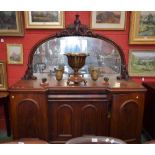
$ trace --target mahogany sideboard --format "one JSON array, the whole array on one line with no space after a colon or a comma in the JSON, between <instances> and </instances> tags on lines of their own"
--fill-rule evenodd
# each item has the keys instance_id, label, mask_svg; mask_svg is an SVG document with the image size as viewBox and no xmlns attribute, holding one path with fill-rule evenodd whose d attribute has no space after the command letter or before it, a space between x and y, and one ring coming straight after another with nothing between
<instances>
[{"instance_id":1,"label":"mahogany sideboard","mask_svg":"<svg viewBox=\"0 0 155 155\"><path fill-rule=\"evenodd\" d=\"M124 140L128 143L140 143L140 139L141 133L145 93L146 89L141 85L129 80L128 81L122 80L114 81L110 81L108 86L102 79L95 82L88 80L87 85L73 86L67 86L65 79L59 82L55 80L48 79L49 84L44 86L40 86L40 80L22 80L18 82L9 89L10 93L11 124L13 136L14 139L25 138L35 138L35 137L43 139L51 143L64 143L71 138L88 135L93 136L108 136L118 138Z\"/></svg>"}]
</instances>

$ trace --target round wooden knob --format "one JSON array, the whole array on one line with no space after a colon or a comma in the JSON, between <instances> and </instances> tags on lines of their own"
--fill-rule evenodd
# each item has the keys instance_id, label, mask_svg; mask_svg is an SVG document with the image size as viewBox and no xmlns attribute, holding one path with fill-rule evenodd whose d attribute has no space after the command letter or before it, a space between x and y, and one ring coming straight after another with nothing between
<instances>
[{"instance_id":1,"label":"round wooden knob","mask_svg":"<svg viewBox=\"0 0 155 155\"><path fill-rule=\"evenodd\" d=\"M10 97L13 99L16 97L12 96Z\"/></svg>"}]
</instances>

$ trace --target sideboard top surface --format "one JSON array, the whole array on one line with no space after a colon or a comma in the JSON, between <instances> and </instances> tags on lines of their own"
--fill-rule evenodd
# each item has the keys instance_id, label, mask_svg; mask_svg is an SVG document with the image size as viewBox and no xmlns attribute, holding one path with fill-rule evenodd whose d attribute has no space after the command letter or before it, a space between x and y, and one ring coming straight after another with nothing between
<instances>
[{"instance_id":1,"label":"sideboard top surface","mask_svg":"<svg viewBox=\"0 0 155 155\"><path fill-rule=\"evenodd\" d=\"M87 84L85 86L82 82L80 85L67 85L67 80L57 81L52 79L48 79L48 84L45 85L41 85L41 80L21 80L19 81L11 87L10 87L9 91L31 91L46 92L47 90L68 91L83 91L87 90L92 91L96 90L101 91L99 90L104 91L106 90L112 92L122 92L127 91L125 92L132 91L146 91L146 90L142 85L131 80L126 81L124 80L115 80L109 81L109 84L105 83L103 79L98 79L97 81L87 80Z\"/></svg>"}]
</instances>

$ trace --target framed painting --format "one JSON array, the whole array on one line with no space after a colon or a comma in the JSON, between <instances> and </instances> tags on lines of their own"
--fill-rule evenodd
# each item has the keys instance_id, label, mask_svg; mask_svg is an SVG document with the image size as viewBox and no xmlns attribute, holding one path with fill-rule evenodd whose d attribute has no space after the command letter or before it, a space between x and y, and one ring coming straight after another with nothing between
<instances>
[{"instance_id":1,"label":"framed painting","mask_svg":"<svg viewBox=\"0 0 155 155\"><path fill-rule=\"evenodd\" d=\"M7 90L7 78L6 65L4 61L0 61L0 92L1 90L4 91L2 90Z\"/></svg>"},{"instance_id":2,"label":"framed painting","mask_svg":"<svg viewBox=\"0 0 155 155\"><path fill-rule=\"evenodd\" d=\"M25 12L25 20L26 28L35 29L60 29L64 28L64 12L60 11L27 11L29 12Z\"/></svg>"},{"instance_id":3,"label":"framed painting","mask_svg":"<svg viewBox=\"0 0 155 155\"><path fill-rule=\"evenodd\" d=\"M91 14L91 27L92 29L107 30L124 30L125 28L125 24L126 12L122 11L93 11Z\"/></svg>"},{"instance_id":4,"label":"framed painting","mask_svg":"<svg viewBox=\"0 0 155 155\"><path fill-rule=\"evenodd\" d=\"M139 77L137 76L146 77L151 77L155 76L155 49L153 50L139 50L135 49L137 50L130 50L129 53L129 57L128 68L129 76L135 76Z\"/></svg>"},{"instance_id":5,"label":"framed painting","mask_svg":"<svg viewBox=\"0 0 155 155\"><path fill-rule=\"evenodd\" d=\"M23 45L21 44L7 44L7 58L8 64L23 64Z\"/></svg>"},{"instance_id":6,"label":"framed painting","mask_svg":"<svg viewBox=\"0 0 155 155\"><path fill-rule=\"evenodd\" d=\"M140 11L136 12L132 12L131 15L131 23L130 28L129 43L132 44L155 44L155 25L154 27L155 23L155 11Z\"/></svg>"},{"instance_id":7,"label":"framed painting","mask_svg":"<svg viewBox=\"0 0 155 155\"><path fill-rule=\"evenodd\" d=\"M11 11L0 11L0 36L22 36L24 35L23 24L21 12Z\"/></svg>"}]
</instances>

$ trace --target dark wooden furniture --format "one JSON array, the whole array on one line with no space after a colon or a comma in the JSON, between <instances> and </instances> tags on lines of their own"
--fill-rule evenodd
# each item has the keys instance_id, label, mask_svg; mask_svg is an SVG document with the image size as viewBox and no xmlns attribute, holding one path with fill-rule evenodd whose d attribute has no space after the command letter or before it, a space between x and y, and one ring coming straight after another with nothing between
<instances>
[{"instance_id":1,"label":"dark wooden furniture","mask_svg":"<svg viewBox=\"0 0 155 155\"><path fill-rule=\"evenodd\" d=\"M121 139L129 143L140 143L140 139L142 123L144 101L144 97L145 89L140 85L132 81L111 81L107 88L104 84L103 79L99 79L96 83L89 80L86 86L66 86L67 80L64 80L60 82L53 80L48 79L49 85L44 87L40 85L40 80L21 80L10 89L11 111L11 117L13 134L13 138L16 139L27 137L37 137L48 141L52 143L63 143L72 138L77 137L88 135L99 136L110 136Z\"/></svg>"},{"instance_id":2,"label":"dark wooden furniture","mask_svg":"<svg viewBox=\"0 0 155 155\"><path fill-rule=\"evenodd\" d=\"M111 40L103 36L94 33L79 21L79 16L76 16L76 19L73 24L69 25L67 28L53 36L50 36L42 40L33 47L29 57L28 67L21 81L18 82L9 89L10 93L11 120L12 124L13 138L16 139L28 137L37 137L48 141L51 143L64 143L71 138L84 136L88 135L93 136L109 136L121 139L129 143L140 143L140 139L144 104L145 88L139 84L129 80L129 77L125 65L125 61L123 52L117 44ZM67 64L64 58L65 49L73 49L73 44L76 50L79 44L80 48L86 52L90 52L90 61L85 66L83 75L89 74L92 66L90 65L96 65L102 74L102 76L95 82L86 77L87 84L73 85L67 86L67 79L64 78L62 81L56 81L53 75L53 71L54 67L64 67L64 71L68 75L70 74L65 68L67 68ZM41 84L42 78L43 80L46 73L47 83ZM108 84L108 78L110 79Z\"/></svg>"},{"instance_id":3,"label":"dark wooden furniture","mask_svg":"<svg viewBox=\"0 0 155 155\"><path fill-rule=\"evenodd\" d=\"M0 144L47 144L49 143L45 141L37 138L20 138L22 139L11 141L10 141L2 143Z\"/></svg>"},{"instance_id":4,"label":"dark wooden furniture","mask_svg":"<svg viewBox=\"0 0 155 155\"><path fill-rule=\"evenodd\" d=\"M144 118L143 125L144 129L149 135L150 137L151 135L151 138L155 139L155 82L144 82L143 84L147 89L146 97L145 102Z\"/></svg>"},{"instance_id":5,"label":"dark wooden furniture","mask_svg":"<svg viewBox=\"0 0 155 155\"><path fill-rule=\"evenodd\" d=\"M5 120L7 132L8 137L9 136L11 136L10 122L9 113L9 93L5 91L3 92L4 91L0 91L0 104L2 104L4 108Z\"/></svg>"},{"instance_id":6,"label":"dark wooden furniture","mask_svg":"<svg viewBox=\"0 0 155 155\"><path fill-rule=\"evenodd\" d=\"M83 137L79 137L71 139L66 142L66 144L126 144L125 142L119 139L111 137L97 136L87 136Z\"/></svg>"}]
</instances>

